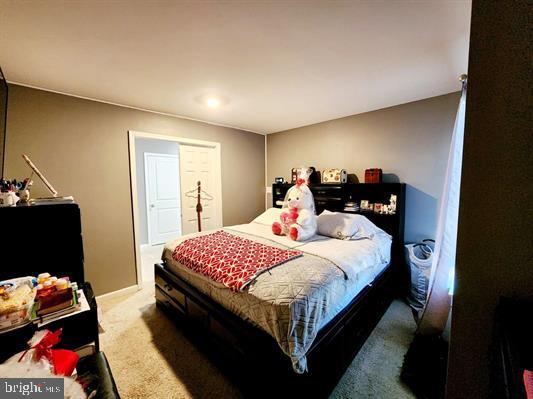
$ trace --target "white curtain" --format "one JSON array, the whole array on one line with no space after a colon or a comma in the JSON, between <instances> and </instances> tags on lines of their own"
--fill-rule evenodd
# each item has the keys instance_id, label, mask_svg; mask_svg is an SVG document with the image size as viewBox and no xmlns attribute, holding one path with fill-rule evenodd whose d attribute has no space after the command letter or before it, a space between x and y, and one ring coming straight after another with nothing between
<instances>
[{"instance_id":1,"label":"white curtain","mask_svg":"<svg viewBox=\"0 0 533 399\"><path fill-rule=\"evenodd\" d=\"M446 174L440 207L432 269L429 284L429 294L427 304L419 325L419 332L423 334L440 333L444 330L450 310L453 287L456 253L461 175L464 135L464 127L466 103L466 82L464 82L456 118L449 155Z\"/></svg>"}]
</instances>

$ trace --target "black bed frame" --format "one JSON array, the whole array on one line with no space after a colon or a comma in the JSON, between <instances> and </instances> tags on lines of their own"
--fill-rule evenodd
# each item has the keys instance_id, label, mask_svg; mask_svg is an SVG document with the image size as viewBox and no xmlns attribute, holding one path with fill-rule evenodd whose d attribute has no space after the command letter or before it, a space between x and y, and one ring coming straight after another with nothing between
<instances>
[{"instance_id":1,"label":"black bed frame","mask_svg":"<svg viewBox=\"0 0 533 399\"><path fill-rule=\"evenodd\" d=\"M398 196L397 215L368 214L369 219L393 236L391 263L370 285L364 288L337 316L321 329L307 355L308 372L299 376L293 370L289 357L285 355L271 336L228 310L167 269L164 264L155 264L155 291L157 307L169 312L184 328L197 343L207 344L208 352L224 371L234 376L242 382L241 388L252 397L300 397L304 395L313 398L327 397L335 386L389 306L393 298L403 293L407 285L407 271L403 258L403 242L405 195L405 185L400 183L371 184L311 185L318 213L325 209L342 212L345 201L367 199L371 202L387 203L391 193ZM273 205L278 206L291 184L274 184L273 189ZM252 381L252 387L243 381ZM256 378L261 379L259 386Z\"/></svg>"}]
</instances>

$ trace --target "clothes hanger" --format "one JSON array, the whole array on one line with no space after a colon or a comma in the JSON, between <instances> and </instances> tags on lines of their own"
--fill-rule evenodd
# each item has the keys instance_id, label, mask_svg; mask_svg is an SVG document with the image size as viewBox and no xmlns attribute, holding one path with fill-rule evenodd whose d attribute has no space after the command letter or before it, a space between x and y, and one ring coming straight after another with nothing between
<instances>
[{"instance_id":1,"label":"clothes hanger","mask_svg":"<svg viewBox=\"0 0 533 399\"><path fill-rule=\"evenodd\" d=\"M215 198L207 192L201 188L201 181L197 181L197 187L188 191L184 192L185 196L192 198L198 198L199 195L201 200L206 200L211 201ZM202 196L203 193L206 196Z\"/></svg>"}]
</instances>

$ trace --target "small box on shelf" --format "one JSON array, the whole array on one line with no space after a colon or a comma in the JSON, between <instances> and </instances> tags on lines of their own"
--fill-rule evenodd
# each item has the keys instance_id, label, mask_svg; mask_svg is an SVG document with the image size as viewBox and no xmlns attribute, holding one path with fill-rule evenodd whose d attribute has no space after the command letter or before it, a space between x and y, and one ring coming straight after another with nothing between
<instances>
[{"instance_id":1,"label":"small box on shelf","mask_svg":"<svg viewBox=\"0 0 533 399\"><path fill-rule=\"evenodd\" d=\"M376 184L382 183L382 169L376 168L365 169L365 183L369 183Z\"/></svg>"}]
</instances>

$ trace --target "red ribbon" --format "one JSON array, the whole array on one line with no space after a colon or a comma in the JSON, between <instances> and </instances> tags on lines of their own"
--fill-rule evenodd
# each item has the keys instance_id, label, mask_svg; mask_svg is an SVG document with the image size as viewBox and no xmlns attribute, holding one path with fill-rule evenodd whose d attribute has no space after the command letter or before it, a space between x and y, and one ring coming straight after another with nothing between
<instances>
[{"instance_id":1,"label":"red ribbon","mask_svg":"<svg viewBox=\"0 0 533 399\"><path fill-rule=\"evenodd\" d=\"M27 349L21 356L17 362L21 362L27 353L30 349L34 349L33 357L33 361L38 362L44 356L51 364L55 372L55 367L53 363L53 358L51 348L60 342L61 338L60 337L63 329L59 329L54 332L47 331L43 338L37 343L33 346Z\"/></svg>"},{"instance_id":2,"label":"red ribbon","mask_svg":"<svg viewBox=\"0 0 533 399\"><path fill-rule=\"evenodd\" d=\"M296 186L300 187L298 186L300 186L306 182L305 179L299 178L296 181Z\"/></svg>"}]
</instances>

